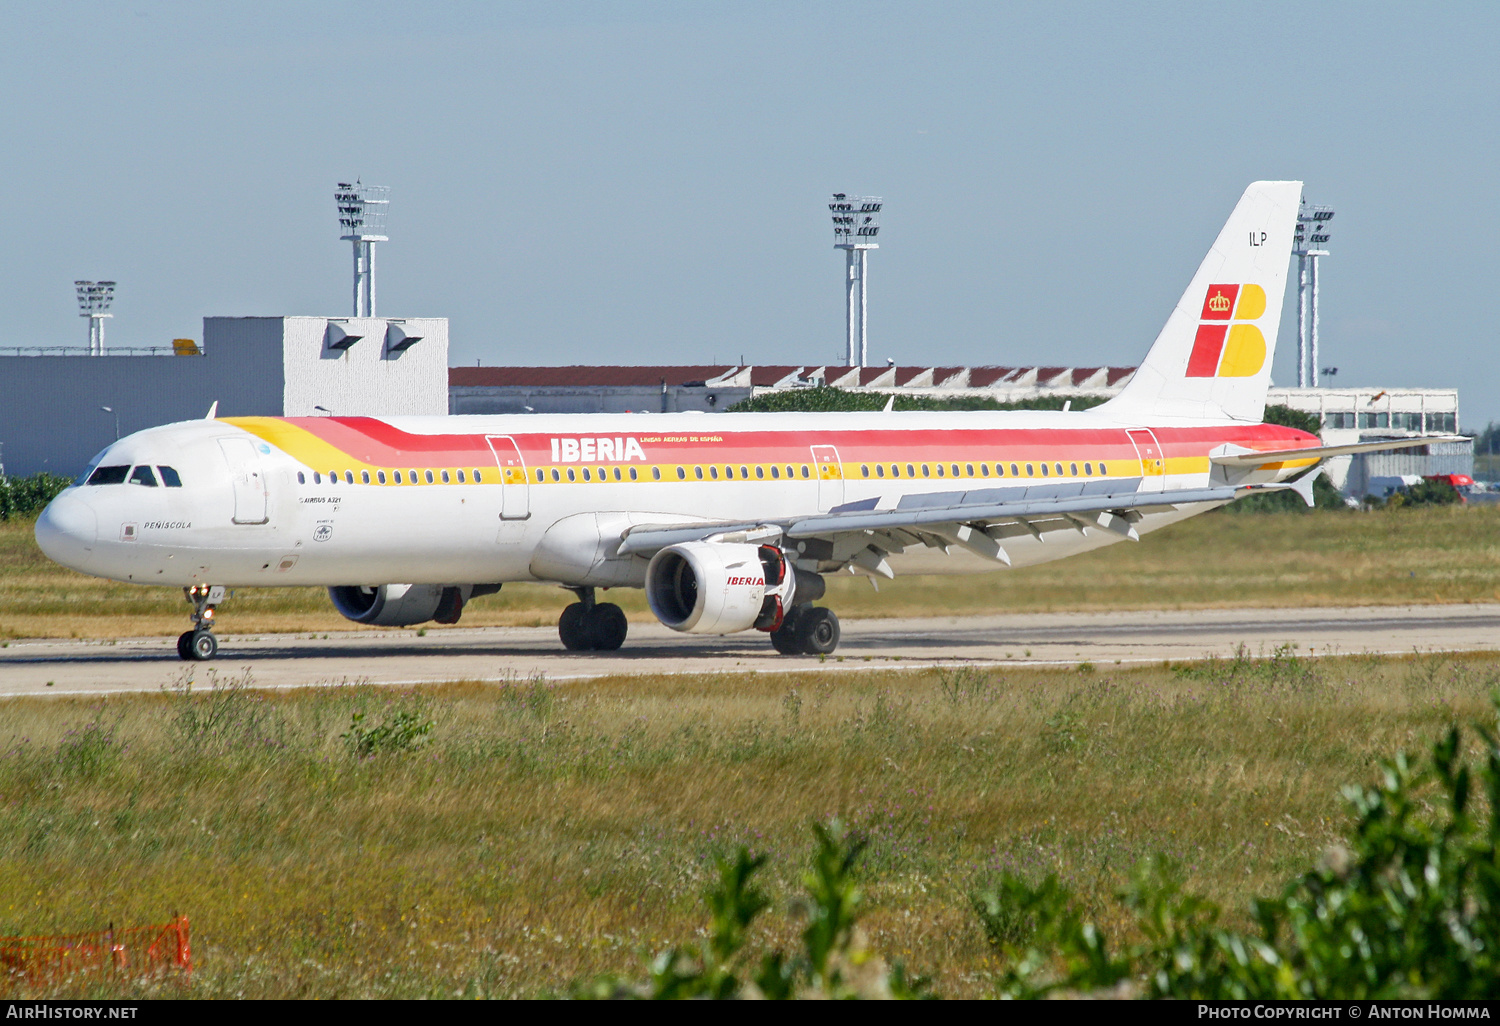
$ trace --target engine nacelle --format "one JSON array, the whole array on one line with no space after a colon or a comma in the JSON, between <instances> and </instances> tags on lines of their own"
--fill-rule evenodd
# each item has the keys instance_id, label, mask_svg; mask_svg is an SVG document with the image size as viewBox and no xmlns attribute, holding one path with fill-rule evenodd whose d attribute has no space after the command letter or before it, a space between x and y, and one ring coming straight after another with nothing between
<instances>
[{"instance_id":1,"label":"engine nacelle","mask_svg":"<svg viewBox=\"0 0 1500 1026\"><path fill-rule=\"evenodd\" d=\"M656 553L646 571L646 593L651 610L663 624L682 633L729 634L753 628L775 630L791 602L796 576L779 548L771 545L695 541L669 546Z\"/></svg>"},{"instance_id":2,"label":"engine nacelle","mask_svg":"<svg viewBox=\"0 0 1500 1026\"><path fill-rule=\"evenodd\" d=\"M449 624L458 622L465 604L470 598L499 591L500 585L431 585L390 584L379 586L338 586L329 588L329 595L337 611L349 620L364 624L382 626L409 626L435 620L440 623Z\"/></svg>"}]
</instances>

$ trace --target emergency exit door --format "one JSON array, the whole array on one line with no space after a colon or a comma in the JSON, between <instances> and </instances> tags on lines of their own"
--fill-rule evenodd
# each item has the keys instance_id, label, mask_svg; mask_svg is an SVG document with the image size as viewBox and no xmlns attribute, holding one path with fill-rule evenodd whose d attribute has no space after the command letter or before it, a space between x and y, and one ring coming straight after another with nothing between
<instances>
[{"instance_id":1,"label":"emergency exit door","mask_svg":"<svg viewBox=\"0 0 1500 1026\"><path fill-rule=\"evenodd\" d=\"M1164 456L1158 441L1149 429L1131 429L1127 433L1135 448L1140 462L1142 478L1140 491L1158 492L1163 490L1165 478L1165 467Z\"/></svg>"},{"instance_id":2,"label":"emergency exit door","mask_svg":"<svg viewBox=\"0 0 1500 1026\"><path fill-rule=\"evenodd\" d=\"M815 474L818 480L818 510L824 512L844 502L844 485L841 462L836 447L829 445L811 446Z\"/></svg>"},{"instance_id":3,"label":"emergency exit door","mask_svg":"<svg viewBox=\"0 0 1500 1026\"><path fill-rule=\"evenodd\" d=\"M493 454L499 471L502 488L500 518L507 520L521 520L529 517L529 486L525 465L514 439L509 436L485 436Z\"/></svg>"}]
</instances>

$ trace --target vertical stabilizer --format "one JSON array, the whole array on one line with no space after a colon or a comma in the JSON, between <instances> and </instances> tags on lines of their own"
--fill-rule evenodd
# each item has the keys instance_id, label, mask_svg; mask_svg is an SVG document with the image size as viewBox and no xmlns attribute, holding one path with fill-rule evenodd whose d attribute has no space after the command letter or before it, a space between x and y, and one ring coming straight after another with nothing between
<instances>
[{"instance_id":1,"label":"vertical stabilizer","mask_svg":"<svg viewBox=\"0 0 1500 1026\"><path fill-rule=\"evenodd\" d=\"M1302 186L1301 182L1253 182L1246 190L1134 377L1122 392L1100 410L1143 423L1160 416L1261 421L1263 414Z\"/></svg>"}]
</instances>

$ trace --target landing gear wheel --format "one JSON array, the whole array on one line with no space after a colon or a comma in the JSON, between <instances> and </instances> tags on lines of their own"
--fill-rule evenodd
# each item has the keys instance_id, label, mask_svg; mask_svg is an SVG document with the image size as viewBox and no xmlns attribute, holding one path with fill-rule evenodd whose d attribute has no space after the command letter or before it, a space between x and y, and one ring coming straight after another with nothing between
<instances>
[{"instance_id":1,"label":"landing gear wheel","mask_svg":"<svg viewBox=\"0 0 1500 1026\"><path fill-rule=\"evenodd\" d=\"M612 603L596 604L586 618L592 648L599 651L616 651L624 644L628 631L628 622L622 608Z\"/></svg>"},{"instance_id":2,"label":"landing gear wheel","mask_svg":"<svg viewBox=\"0 0 1500 1026\"><path fill-rule=\"evenodd\" d=\"M838 618L831 609L820 607L810 607L798 619L796 625L796 638L801 652L810 655L830 655L836 648L840 639L840 630Z\"/></svg>"},{"instance_id":3,"label":"landing gear wheel","mask_svg":"<svg viewBox=\"0 0 1500 1026\"><path fill-rule=\"evenodd\" d=\"M575 602L564 609L559 620L559 636L565 648L571 651L587 651L594 647L589 627L590 623L585 605L581 602Z\"/></svg>"},{"instance_id":4,"label":"landing gear wheel","mask_svg":"<svg viewBox=\"0 0 1500 1026\"><path fill-rule=\"evenodd\" d=\"M770 639L774 649L780 654L785 655L799 654L802 650L797 637L798 609L795 607L786 613L781 625L775 630L770 633Z\"/></svg>"},{"instance_id":5,"label":"landing gear wheel","mask_svg":"<svg viewBox=\"0 0 1500 1026\"><path fill-rule=\"evenodd\" d=\"M188 648L191 660L204 661L213 659L217 651L217 640L210 630L197 630L190 633Z\"/></svg>"},{"instance_id":6,"label":"landing gear wheel","mask_svg":"<svg viewBox=\"0 0 1500 1026\"><path fill-rule=\"evenodd\" d=\"M195 631L189 630L180 635L177 641L177 651L181 660L190 660L193 658L191 650L191 642Z\"/></svg>"}]
</instances>

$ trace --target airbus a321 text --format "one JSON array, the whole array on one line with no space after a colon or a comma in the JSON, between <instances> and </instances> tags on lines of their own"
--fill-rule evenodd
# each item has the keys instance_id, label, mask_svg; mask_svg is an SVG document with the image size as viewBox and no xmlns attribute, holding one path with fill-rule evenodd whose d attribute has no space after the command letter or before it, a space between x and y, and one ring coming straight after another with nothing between
<instances>
[{"instance_id":1,"label":"airbus a321 text","mask_svg":"<svg viewBox=\"0 0 1500 1026\"><path fill-rule=\"evenodd\" d=\"M1324 456L1432 440L1325 447L1315 435L1261 422L1301 189L1298 182L1256 182L1247 189L1134 377L1116 398L1086 411L270 418L230 417L172 424L138 432L112 444L40 515L35 537L50 559L88 574L137 584L182 587L193 606L193 627L178 640L183 659L214 656L213 612L229 587L321 585L341 614L363 625L455 624L469 599L517 581L555 582L577 594L558 622L562 644L574 650L614 650L626 640L627 622L619 606L594 599L598 588L645 588L651 612L671 629L703 635L763 630L781 653L830 653L840 641L837 616L818 605L826 575L846 570L871 575L976 573L1044 563L1140 536L1228 502L1252 489L1294 488L1311 502L1312 475Z\"/></svg>"}]
</instances>

